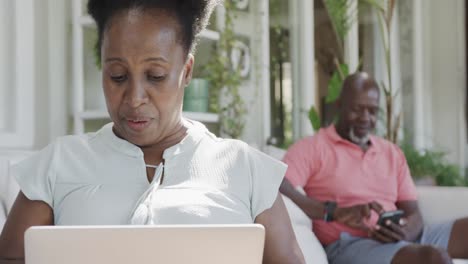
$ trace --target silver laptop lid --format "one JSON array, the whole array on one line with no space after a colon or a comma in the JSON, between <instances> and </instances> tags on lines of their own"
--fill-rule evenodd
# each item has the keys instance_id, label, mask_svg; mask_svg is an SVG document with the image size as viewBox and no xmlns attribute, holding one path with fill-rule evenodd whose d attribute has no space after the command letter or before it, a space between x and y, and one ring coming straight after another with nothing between
<instances>
[{"instance_id":1,"label":"silver laptop lid","mask_svg":"<svg viewBox=\"0 0 468 264\"><path fill-rule=\"evenodd\" d=\"M265 233L263 226L252 223L252 225L197 225L185 226L181 225L173 226L76 226L32 227L25 232L25 252L26 264L128 264L133 263L144 264L148 263L193 264L236 264L240 263L249 264L262 264Z\"/></svg>"}]
</instances>

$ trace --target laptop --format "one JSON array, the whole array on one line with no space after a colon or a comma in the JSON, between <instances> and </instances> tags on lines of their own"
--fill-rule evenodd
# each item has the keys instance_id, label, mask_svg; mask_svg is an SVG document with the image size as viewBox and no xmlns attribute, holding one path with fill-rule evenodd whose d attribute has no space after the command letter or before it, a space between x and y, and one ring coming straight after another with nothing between
<instances>
[{"instance_id":1,"label":"laptop","mask_svg":"<svg viewBox=\"0 0 468 264\"><path fill-rule=\"evenodd\" d=\"M26 264L149 264L159 263L182 264L262 264L265 234L264 226L256 224L247 225L199 225L149 226L64 226L30 227L25 234L25 256Z\"/></svg>"}]
</instances>

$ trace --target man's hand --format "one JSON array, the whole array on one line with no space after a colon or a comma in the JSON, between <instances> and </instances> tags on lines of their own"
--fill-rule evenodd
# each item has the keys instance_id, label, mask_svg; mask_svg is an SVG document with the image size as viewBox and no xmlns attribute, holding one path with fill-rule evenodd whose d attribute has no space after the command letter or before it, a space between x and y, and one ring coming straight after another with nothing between
<instances>
[{"instance_id":1,"label":"man's hand","mask_svg":"<svg viewBox=\"0 0 468 264\"><path fill-rule=\"evenodd\" d=\"M383 226L376 225L374 229L369 231L370 237L380 242L385 243L393 243L404 240L407 240L408 236L407 232L404 227L406 226L407 222L406 218L401 218L399 224L394 224L391 220L387 220Z\"/></svg>"},{"instance_id":2,"label":"man's hand","mask_svg":"<svg viewBox=\"0 0 468 264\"><path fill-rule=\"evenodd\" d=\"M370 218L372 210L379 214L383 211L383 207L377 202L373 201L373 202L366 204L352 206L350 207L336 208L335 212L333 216L334 220L345 225L349 226L349 227L363 230L367 232L371 230L365 225L364 220Z\"/></svg>"}]
</instances>

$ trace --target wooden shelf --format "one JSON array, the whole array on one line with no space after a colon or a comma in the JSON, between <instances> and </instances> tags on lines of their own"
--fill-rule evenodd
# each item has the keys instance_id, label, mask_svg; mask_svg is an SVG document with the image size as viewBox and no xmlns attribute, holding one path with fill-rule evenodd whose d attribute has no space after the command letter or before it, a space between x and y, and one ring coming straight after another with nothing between
<instances>
[{"instance_id":1,"label":"wooden shelf","mask_svg":"<svg viewBox=\"0 0 468 264\"><path fill-rule=\"evenodd\" d=\"M110 118L108 112L104 110L91 110L93 111L88 111L80 112L78 115L81 119L86 120L97 120L108 119Z\"/></svg>"},{"instance_id":2,"label":"wooden shelf","mask_svg":"<svg viewBox=\"0 0 468 264\"><path fill-rule=\"evenodd\" d=\"M200 37L206 39L215 41L219 41L220 37L220 33L216 31L206 29L200 33Z\"/></svg>"},{"instance_id":3,"label":"wooden shelf","mask_svg":"<svg viewBox=\"0 0 468 264\"><path fill-rule=\"evenodd\" d=\"M192 112L183 112L183 116L189 119L190 119L201 122L210 123L217 123L219 120L219 115L214 113ZM79 117L84 120L99 120L108 119L110 118L108 112L104 110L94 110L90 111L85 111L78 114Z\"/></svg>"},{"instance_id":4,"label":"wooden shelf","mask_svg":"<svg viewBox=\"0 0 468 264\"><path fill-rule=\"evenodd\" d=\"M211 123L215 123L219 122L219 115L214 113L193 112L192 112L183 112L183 116L189 119L190 119L201 122Z\"/></svg>"},{"instance_id":5,"label":"wooden shelf","mask_svg":"<svg viewBox=\"0 0 468 264\"><path fill-rule=\"evenodd\" d=\"M91 16L87 15L83 16L82 15L79 19L79 22L82 26L87 27L96 27L96 25L94 21Z\"/></svg>"}]
</instances>

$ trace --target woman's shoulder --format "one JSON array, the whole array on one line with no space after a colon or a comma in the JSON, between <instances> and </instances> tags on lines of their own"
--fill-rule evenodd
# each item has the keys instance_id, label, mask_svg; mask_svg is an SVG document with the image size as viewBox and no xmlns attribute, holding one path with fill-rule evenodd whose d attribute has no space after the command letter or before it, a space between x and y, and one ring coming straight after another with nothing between
<instances>
[{"instance_id":1,"label":"woman's shoulder","mask_svg":"<svg viewBox=\"0 0 468 264\"><path fill-rule=\"evenodd\" d=\"M57 138L52 142L49 144L55 147L53 148L66 149L86 149L88 148L97 141L98 133L99 132L92 132L94 133L89 133L78 135L70 135L62 136Z\"/></svg>"},{"instance_id":2,"label":"woman's shoulder","mask_svg":"<svg viewBox=\"0 0 468 264\"><path fill-rule=\"evenodd\" d=\"M223 138L212 135L205 139L205 145L206 149L213 153L213 152L222 153L227 157L229 156L234 157L238 159L242 159L250 163L254 163L259 161L264 162L269 164L274 163L283 164L282 162L272 157L258 149L241 140L237 139Z\"/></svg>"},{"instance_id":3,"label":"woman's shoulder","mask_svg":"<svg viewBox=\"0 0 468 264\"><path fill-rule=\"evenodd\" d=\"M202 142L204 146L211 148L212 150L229 148L234 151L245 150L250 146L246 143L241 140L228 138L220 137L216 135L207 129L206 126L201 123L196 121L190 120L192 124L189 134L190 133L196 138L202 138L201 142Z\"/></svg>"},{"instance_id":4,"label":"woman's shoulder","mask_svg":"<svg viewBox=\"0 0 468 264\"><path fill-rule=\"evenodd\" d=\"M50 143L40 150L31 155L30 158L34 159L39 159L43 158L48 159L54 156L60 157L60 159L67 158L68 155L72 155L74 157L81 156L79 155L88 156L92 152L96 151L98 132L94 132L78 135L67 135L58 137L52 141Z\"/></svg>"},{"instance_id":5,"label":"woman's shoulder","mask_svg":"<svg viewBox=\"0 0 468 264\"><path fill-rule=\"evenodd\" d=\"M217 150L233 152L240 152L238 151L246 152L251 148L247 143L241 140L228 138L219 137L215 135L210 132L208 132L204 138L203 143L212 150Z\"/></svg>"}]
</instances>

